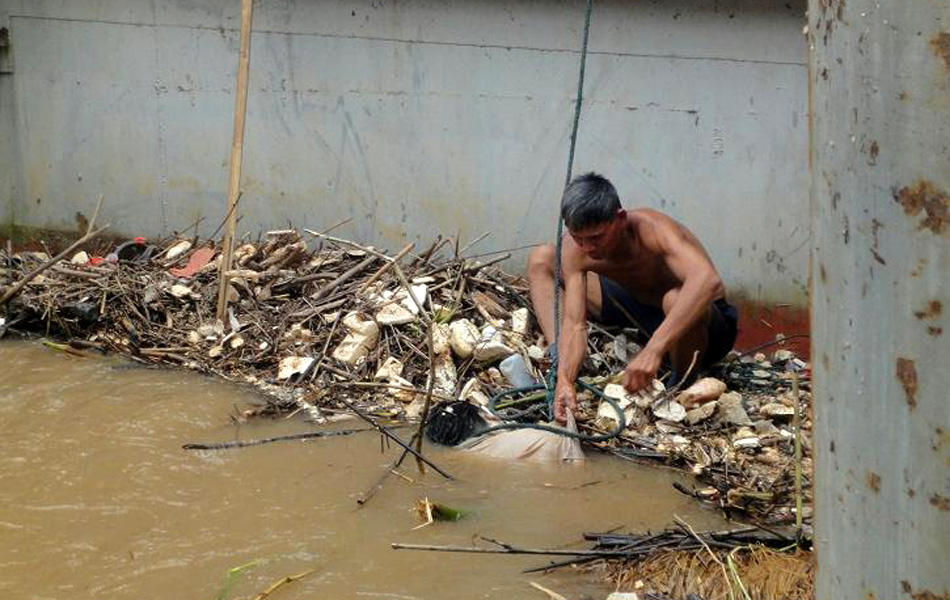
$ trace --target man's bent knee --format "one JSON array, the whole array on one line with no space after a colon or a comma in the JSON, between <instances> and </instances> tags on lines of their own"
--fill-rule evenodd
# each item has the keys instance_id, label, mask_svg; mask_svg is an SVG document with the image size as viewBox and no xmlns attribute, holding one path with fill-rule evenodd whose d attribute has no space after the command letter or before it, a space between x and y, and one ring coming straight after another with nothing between
<instances>
[{"instance_id":1,"label":"man's bent knee","mask_svg":"<svg viewBox=\"0 0 950 600\"><path fill-rule=\"evenodd\" d=\"M551 274L553 277L553 272L555 253L555 249L553 244L543 244L532 249L528 256L527 267L527 271L529 275Z\"/></svg>"}]
</instances>

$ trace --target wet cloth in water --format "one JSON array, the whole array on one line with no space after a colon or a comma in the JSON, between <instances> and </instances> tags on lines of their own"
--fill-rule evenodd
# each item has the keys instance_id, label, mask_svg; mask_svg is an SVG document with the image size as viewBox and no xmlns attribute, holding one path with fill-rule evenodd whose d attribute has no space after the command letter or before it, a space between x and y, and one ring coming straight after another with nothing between
<instances>
[{"instance_id":1,"label":"wet cloth in water","mask_svg":"<svg viewBox=\"0 0 950 600\"><path fill-rule=\"evenodd\" d=\"M458 448L472 453L497 459L527 461L552 464L584 462L585 457L578 439L564 436L553 432L528 428L503 430L474 437L460 444ZM577 427L572 415L568 412L568 418L565 429L577 433Z\"/></svg>"},{"instance_id":2,"label":"wet cloth in water","mask_svg":"<svg viewBox=\"0 0 950 600\"><path fill-rule=\"evenodd\" d=\"M599 322L607 326L636 327L644 330L647 335L652 335L666 317L661 308L648 305L637 301L620 285L606 277L599 276L602 294L602 307ZM707 350L701 366L705 367L713 364L724 358L733 347L737 336L738 314L737 309L723 298L713 301L711 318L708 328L709 340ZM634 320L632 324L630 317Z\"/></svg>"}]
</instances>

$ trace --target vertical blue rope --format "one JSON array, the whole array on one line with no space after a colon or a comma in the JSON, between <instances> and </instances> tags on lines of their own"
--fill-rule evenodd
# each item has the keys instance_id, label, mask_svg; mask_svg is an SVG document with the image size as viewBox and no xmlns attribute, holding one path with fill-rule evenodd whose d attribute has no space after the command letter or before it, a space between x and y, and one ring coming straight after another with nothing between
<instances>
[{"instance_id":1,"label":"vertical blue rope","mask_svg":"<svg viewBox=\"0 0 950 600\"><path fill-rule=\"evenodd\" d=\"M577 135L583 99L583 92L591 15L592 11L593 0L587 0L577 90L567 166L565 188L571 182ZM561 258L563 227L563 221L561 217L561 208L564 200L562 196L558 212L558 222L555 246L554 281L554 307L555 347L558 351L561 331L561 312L560 308L561 298ZM548 391L547 395L549 418L553 418L553 411L554 389L556 381L557 363L557 352L548 373Z\"/></svg>"}]
</instances>

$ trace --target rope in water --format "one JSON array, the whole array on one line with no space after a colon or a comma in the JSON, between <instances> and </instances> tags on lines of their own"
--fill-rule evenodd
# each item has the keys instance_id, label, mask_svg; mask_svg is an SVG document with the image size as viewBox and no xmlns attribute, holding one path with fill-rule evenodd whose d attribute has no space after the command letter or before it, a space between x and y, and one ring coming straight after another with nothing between
<instances>
[{"instance_id":1,"label":"rope in water","mask_svg":"<svg viewBox=\"0 0 950 600\"><path fill-rule=\"evenodd\" d=\"M627 427L624 412L614 400L604 395L599 388L579 380L577 384L605 400L613 409L617 415L616 427L610 433L594 435L583 434L563 428L545 424L508 422L490 427L484 433L500 430L529 428L552 432L564 436L591 442L601 442L617 437ZM532 408L514 412L502 413L497 406L499 400L506 397L542 390L546 391L545 398L547 405L547 418L552 419L558 357L555 351L547 376L547 383L505 390L491 397L488 408L496 416L504 420L510 420L520 418L535 410ZM565 184L565 189L571 180L577 137L583 99L583 92L593 0L587 0L577 89L568 156ZM554 316L555 338L552 342L557 349L560 340L561 320L560 310L561 294L560 286L563 222L559 203L557 230L555 244L554 275Z\"/></svg>"}]
</instances>

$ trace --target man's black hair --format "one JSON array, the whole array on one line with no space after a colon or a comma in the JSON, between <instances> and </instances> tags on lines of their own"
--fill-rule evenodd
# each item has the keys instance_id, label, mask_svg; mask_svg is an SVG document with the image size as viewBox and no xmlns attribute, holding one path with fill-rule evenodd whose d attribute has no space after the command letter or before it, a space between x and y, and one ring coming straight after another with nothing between
<instances>
[{"instance_id":1,"label":"man's black hair","mask_svg":"<svg viewBox=\"0 0 950 600\"><path fill-rule=\"evenodd\" d=\"M617 191L608 179L600 175L591 172L576 177L569 183L564 192L562 201L561 214L565 224L570 230L577 231L596 225L612 221L621 205Z\"/></svg>"}]
</instances>

